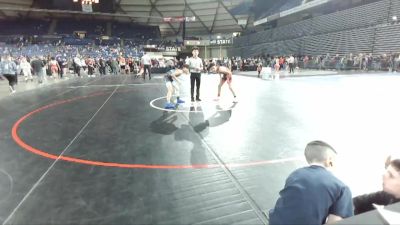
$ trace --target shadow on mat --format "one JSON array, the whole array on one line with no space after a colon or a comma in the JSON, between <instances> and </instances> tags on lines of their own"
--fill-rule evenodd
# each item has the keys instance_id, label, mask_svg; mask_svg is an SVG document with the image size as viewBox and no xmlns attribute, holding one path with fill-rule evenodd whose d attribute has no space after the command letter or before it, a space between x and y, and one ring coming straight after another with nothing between
<instances>
[{"instance_id":1,"label":"shadow on mat","mask_svg":"<svg viewBox=\"0 0 400 225\"><path fill-rule=\"evenodd\" d=\"M156 120L152 122L151 121L150 127L151 131L155 133L166 135L170 135L174 133L174 132L178 130L178 126L177 128L174 123L178 118L175 112L165 112L167 111L163 112L162 116Z\"/></svg>"}]
</instances>

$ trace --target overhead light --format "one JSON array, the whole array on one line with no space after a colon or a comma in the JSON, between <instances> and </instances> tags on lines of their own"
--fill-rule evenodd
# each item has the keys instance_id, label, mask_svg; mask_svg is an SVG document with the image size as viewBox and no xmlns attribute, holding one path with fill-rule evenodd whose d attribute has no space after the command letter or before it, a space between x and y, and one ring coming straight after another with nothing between
<instances>
[{"instance_id":1,"label":"overhead light","mask_svg":"<svg viewBox=\"0 0 400 225\"><path fill-rule=\"evenodd\" d=\"M94 4L92 3L96 4L99 3L99 0L81 0L81 4ZM73 0L73 2L79 2L79 0Z\"/></svg>"},{"instance_id":2,"label":"overhead light","mask_svg":"<svg viewBox=\"0 0 400 225\"><path fill-rule=\"evenodd\" d=\"M398 17L397 19L397 16L393 16L392 19L393 21L397 21Z\"/></svg>"},{"instance_id":3,"label":"overhead light","mask_svg":"<svg viewBox=\"0 0 400 225\"><path fill-rule=\"evenodd\" d=\"M217 39L221 39L221 35L220 37L218 34Z\"/></svg>"}]
</instances>

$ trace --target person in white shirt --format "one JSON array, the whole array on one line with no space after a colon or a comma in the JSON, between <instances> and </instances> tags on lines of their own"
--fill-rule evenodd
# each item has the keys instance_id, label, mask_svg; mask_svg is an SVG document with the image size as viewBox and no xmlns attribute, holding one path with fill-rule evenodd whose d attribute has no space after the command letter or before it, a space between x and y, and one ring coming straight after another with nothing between
<instances>
[{"instance_id":1,"label":"person in white shirt","mask_svg":"<svg viewBox=\"0 0 400 225\"><path fill-rule=\"evenodd\" d=\"M288 60L290 72L289 70L289 73L294 73L294 64L295 60L292 54Z\"/></svg>"},{"instance_id":2,"label":"person in white shirt","mask_svg":"<svg viewBox=\"0 0 400 225\"><path fill-rule=\"evenodd\" d=\"M31 70L32 68L30 63L28 62L27 61L25 57L24 56L21 60L20 67L23 73L25 80L26 81L30 80L33 81L32 73Z\"/></svg>"},{"instance_id":3,"label":"person in white shirt","mask_svg":"<svg viewBox=\"0 0 400 225\"><path fill-rule=\"evenodd\" d=\"M145 79L146 73L146 69L149 75L149 81L151 78L151 59L149 55L148 56L146 52L145 52L141 59L141 62L144 67L143 74L143 79Z\"/></svg>"},{"instance_id":4,"label":"person in white shirt","mask_svg":"<svg viewBox=\"0 0 400 225\"><path fill-rule=\"evenodd\" d=\"M190 69L191 75L190 79L191 81L191 100L193 103L195 99L194 96L194 88L196 84L196 101L201 101L200 96L201 73L203 69L203 64L202 59L198 57L199 53L199 49L195 46L192 51L192 53L193 57L189 58L188 63Z\"/></svg>"}]
</instances>

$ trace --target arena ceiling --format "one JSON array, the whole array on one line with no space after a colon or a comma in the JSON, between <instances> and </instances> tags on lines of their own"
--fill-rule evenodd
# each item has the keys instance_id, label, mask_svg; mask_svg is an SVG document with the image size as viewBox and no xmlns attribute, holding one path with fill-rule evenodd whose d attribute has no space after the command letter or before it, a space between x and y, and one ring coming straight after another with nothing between
<instances>
[{"instance_id":1,"label":"arena ceiling","mask_svg":"<svg viewBox=\"0 0 400 225\"><path fill-rule=\"evenodd\" d=\"M234 15L231 11L249 1L241 0L134 0L121 0L119 4L123 13L139 15L143 17L136 19L140 22L150 24L159 25L161 32L173 33L179 30L180 24L171 22L167 23L160 21L160 18L167 17L177 17L181 16L186 17L196 17L195 21L186 23L186 28L188 32L213 33L239 31L245 29L248 24L239 25L240 20L248 20L249 15Z\"/></svg>"},{"instance_id":2,"label":"arena ceiling","mask_svg":"<svg viewBox=\"0 0 400 225\"><path fill-rule=\"evenodd\" d=\"M176 34L180 32L182 28L182 24L178 22L164 22L163 18L172 17L195 17L195 21L187 22L186 27L187 34L210 34L236 32L242 31L253 24L252 17L246 9L250 7L254 0L116 0L115 9L115 13L89 13L69 11L41 9L35 8L35 4L41 0L0 0L0 17L22 17L26 16L35 17L66 17L70 16L77 17L86 17L107 19L151 25L159 26L162 34ZM102 1L112 1L110 0L99 0Z\"/></svg>"}]
</instances>

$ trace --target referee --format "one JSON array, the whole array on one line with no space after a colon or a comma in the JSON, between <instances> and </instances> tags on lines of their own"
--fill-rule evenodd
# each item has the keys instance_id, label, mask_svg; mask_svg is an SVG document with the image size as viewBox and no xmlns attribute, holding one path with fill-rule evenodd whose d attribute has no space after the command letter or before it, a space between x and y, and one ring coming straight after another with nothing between
<instances>
[{"instance_id":1,"label":"referee","mask_svg":"<svg viewBox=\"0 0 400 225\"><path fill-rule=\"evenodd\" d=\"M202 59L198 57L199 53L199 50L197 46L192 49L192 53L193 57L189 58L188 63L191 74L190 78L191 82L191 101L194 102L194 88L196 84L196 101L201 101L200 96L201 73L203 69L203 64Z\"/></svg>"}]
</instances>

